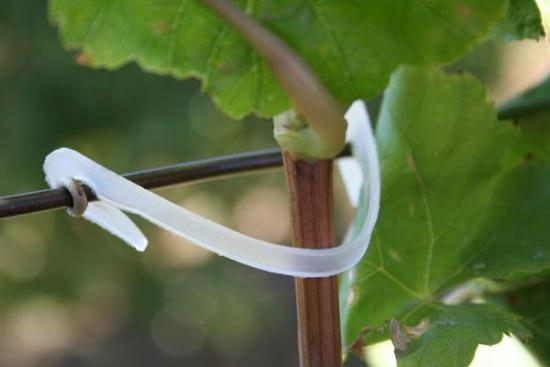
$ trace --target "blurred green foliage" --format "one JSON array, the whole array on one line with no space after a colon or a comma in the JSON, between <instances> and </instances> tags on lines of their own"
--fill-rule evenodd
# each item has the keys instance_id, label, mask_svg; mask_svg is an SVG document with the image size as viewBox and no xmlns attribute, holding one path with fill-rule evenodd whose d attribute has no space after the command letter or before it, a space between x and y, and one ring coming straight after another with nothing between
<instances>
[{"instance_id":1,"label":"blurred green foliage","mask_svg":"<svg viewBox=\"0 0 550 367\"><path fill-rule=\"evenodd\" d=\"M83 221L70 218L62 211L9 219L0 221L0 366L127 366L289 366L296 362L294 298L291 279L266 274L220 258L202 261L206 255L180 251L178 243L171 247L162 243L175 242L141 220L137 222L150 239L150 248L143 254L135 252L102 230ZM133 64L115 72L91 70L77 65L78 57L63 50L54 29L48 22L45 2L3 0L0 6L0 196L45 187L41 166L44 156L55 148L69 145L118 172L123 172L226 153L274 146L271 123L252 119L242 122L230 121L212 107L210 100L199 93L197 81L181 82L144 73ZM282 175L276 172L176 188L162 191L172 200L188 202L212 217L234 226L243 221L233 215L245 211L246 197L254 188L271 191L276 198L284 197Z\"/></svg>"}]
</instances>

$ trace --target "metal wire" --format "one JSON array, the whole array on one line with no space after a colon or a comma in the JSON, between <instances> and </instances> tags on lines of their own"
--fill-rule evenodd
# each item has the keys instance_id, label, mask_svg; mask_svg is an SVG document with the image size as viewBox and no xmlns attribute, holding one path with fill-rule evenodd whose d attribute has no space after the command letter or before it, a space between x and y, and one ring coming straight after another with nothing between
<instances>
[{"instance_id":1,"label":"metal wire","mask_svg":"<svg viewBox=\"0 0 550 367\"><path fill-rule=\"evenodd\" d=\"M282 166L281 150L274 148L200 160L186 162L168 166L124 174L124 177L147 189L153 189L183 183L194 182L202 180L219 178L241 173L248 173ZM73 207L72 197L68 190L64 188L58 189L49 189L8 196L0 197L0 218L10 217L60 208L69 208ZM88 186L82 185L87 200L91 202L97 200L96 196ZM348 146L339 157L350 156L350 150Z\"/></svg>"}]
</instances>

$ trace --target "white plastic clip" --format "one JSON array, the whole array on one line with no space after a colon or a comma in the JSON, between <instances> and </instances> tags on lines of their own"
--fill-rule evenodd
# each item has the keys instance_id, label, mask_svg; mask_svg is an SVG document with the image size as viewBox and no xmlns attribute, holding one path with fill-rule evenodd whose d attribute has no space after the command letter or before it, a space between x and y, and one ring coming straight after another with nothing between
<instances>
[{"instance_id":1,"label":"white plastic clip","mask_svg":"<svg viewBox=\"0 0 550 367\"><path fill-rule=\"evenodd\" d=\"M73 150L62 148L54 151L47 156L44 165L47 183L53 188L72 187L73 179L88 185L95 193L99 201L89 203L82 216L107 230L142 252L147 245L147 239L122 210L137 214L157 225L197 245L236 261L265 271L299 277L324 277L344 272L356 264L366 252L378 214L380 197L380 174L375 142L363 101L355 101L346 114L349 125L348 137L356 164L340 164L344 182L357 209L355 221L362 225L342 245L328 249L306 249L289 247L255 239L199 216L139 186L102 166Z\"/></svg>"}]
</instances>

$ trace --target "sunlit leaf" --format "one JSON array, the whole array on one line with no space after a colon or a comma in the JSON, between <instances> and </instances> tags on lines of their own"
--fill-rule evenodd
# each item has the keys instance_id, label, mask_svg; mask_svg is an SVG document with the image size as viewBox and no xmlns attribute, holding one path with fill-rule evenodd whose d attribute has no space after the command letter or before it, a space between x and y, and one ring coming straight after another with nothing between
<instances>
[{"instance_id":1,"label":"sunlit leaf","mask_svg":"<svg viewBox=\"0 0 550 367\"><path fill-rule=\"evenodd\" d=\"M380 216L367 255L346 277L341 301L346 345L351 345L365 327L374 330L384 326L386 320L395 318L406 324L420 314L429 315L437 310L436 302L447 292L459 283L478 277L513 278L550 269L550 227L546 224L550 214L550 167L533 163L524 155L522 135L510 122L498 122L492 103L488 102L484 88L471 76L447 76L439 70L403 67L393 76L385 96L376 134L381 161L383 190ZM387 337L387 333L371 333L366 335L366 344ZM467 341L456 339L459 344Z\"/></svg>"},{"instance_id":2,"label":"sunlit leaf","mask_svg":"<svg viewBox=\"0 0 550 367\"><path fill-rule=\"evenodd\" d=\"M506 3L500 0L403 0L381 1L341 1L337 0L283 1L268 0L260 2L238 2L244 10L282 38L310 65L338 99L345 101L368 97L378 93L385 85L391 72L401 63L422 64L444 63L459 57L473 47L502 16ZM67 48L81 50L77 60L89 66L114 69L134 60L147 71L163 74L169 74L179 78L198 77L203 80L203 88L210 94L221 109L232 116L240 117L251 112L264 116L272 116L288 106L288 101L257 54L230 27L226 26L194 0L82 0L50 0L50 15L52 22L59 26L62 40Z\"/></svg>"},{"instance_id":3,"label":"sunlit leaf","mask_svg":"<svg viewBox=\"0 0 550 367\"><path fill-rule=\"evenodd\" d=\"M457 367L468 366L474 357L478 344L493 345L499 342L504 334L510 335L511 333L522 339L527 339L530 333L519 321L519 317L490 305L472 305L446 306L438 306L442 308L430 316L427 322L427 328L420 337L411 336L411 340L404 352L398 354L398 367Z\"/></svg>"}]
</instances>

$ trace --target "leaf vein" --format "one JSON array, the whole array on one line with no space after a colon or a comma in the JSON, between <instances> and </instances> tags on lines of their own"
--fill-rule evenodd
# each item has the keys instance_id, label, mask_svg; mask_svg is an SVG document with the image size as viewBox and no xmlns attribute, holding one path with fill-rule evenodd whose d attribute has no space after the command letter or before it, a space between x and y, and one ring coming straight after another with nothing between
<instances>
[{"instance_id":1,"label":"leaf vein","mask_svg":"<svg viewBox=\"0 0 550 367\"><path fill-rule=\"evenodd\" d=\"M336 57L340 72L346 81L346 85L352 95L358 96L359 94L358 89L354 81L353 74L347 61L348 59L341 48L334 31L329 21L323 11L321 7L316 0L307 0L307 2L319 20L324 29L331 48L336 55L336 56L340 55L341 57Z\"/></svg>"},{"instance_id":2,"label":"leaf vein","mask_svg":"<svg viewBox=\"0 0 550 367\"><path fill-rule=\"evenodd\" d=\"M177 33L180 28L182 23L182 19L185 15L186 11L189 6L190 2L189 0L182 0L180 4L177 9L176 13L170 27L168 46L168 61L172 68L176 67Z\"/></svg>"},{"instance_id":3,"label":"leaf vein","mask_svg":"<svg viewBox=\"0 0 550 367\"><path fill-rule=\"evenodd\" d=\"M406 148L410 162L410 166L413 172L420 191L422 202L426 215L426 223L429 237L428 244L428 250L426 264L426 268L424 276L424 292L429 295L430 287L430 279L433 255L436 239L431 210L427 195L426 186L421 174L416 164L416 160L412 151L411 145L403 131L402 132L398 124L396 125L396 129L406 146Z\"/></svg>"},{"instance_id":4,"label":"leaf vein","mask_svg":"<svg viewBox=\"0 0 550 367\"><path fill-rule=\"evenodd\" d=\"M445 17L435 11L430 7L422 0L408 0L417 5L433 16L439 19L446 25L447 29L465 39L471 36L468 32L462 29Z\"/></svg>"},{"instance_id":5,"label":"leaf vein","mask_svg":"<svg viewBox=\"0 0 550 367\"><path fill-rule=\"evenodd\" d=\"M203 83L203 88L207 89L209 85L213 66L214 59L217 54L220 47L220 43L227 34L228 32L228 27L224 25L217 34L212 43L207 56L206 61L203 68L203 76L204 74Z\"/></svg>"},{"instance_id":6,"label":"leaf vein","mask_svg":"<svg viewBox=\"0 0 550 367\"><path fill-rule=\"evenodd\" d=\"M97 28L99 25L104 14L104 11L106 7L106 3L104 2L103 2L97 14L94 18L90 25L90 26L83 40L83 44L87 44L93 33Z\"/></svg>"},{"instance_id":7,"label":"leaf vein","mask_svg":"<svg viewBox=\"0 0 550 367\"><path fill-rule=\"evenodd\" d=\"M422 300L424 296L418 293L413 289L408 286L404 283L402 282L395 276L382 267L380 267L380 273L382 274L401 289L402 290L417 299Z\"/></svg>"}]
</instances>

